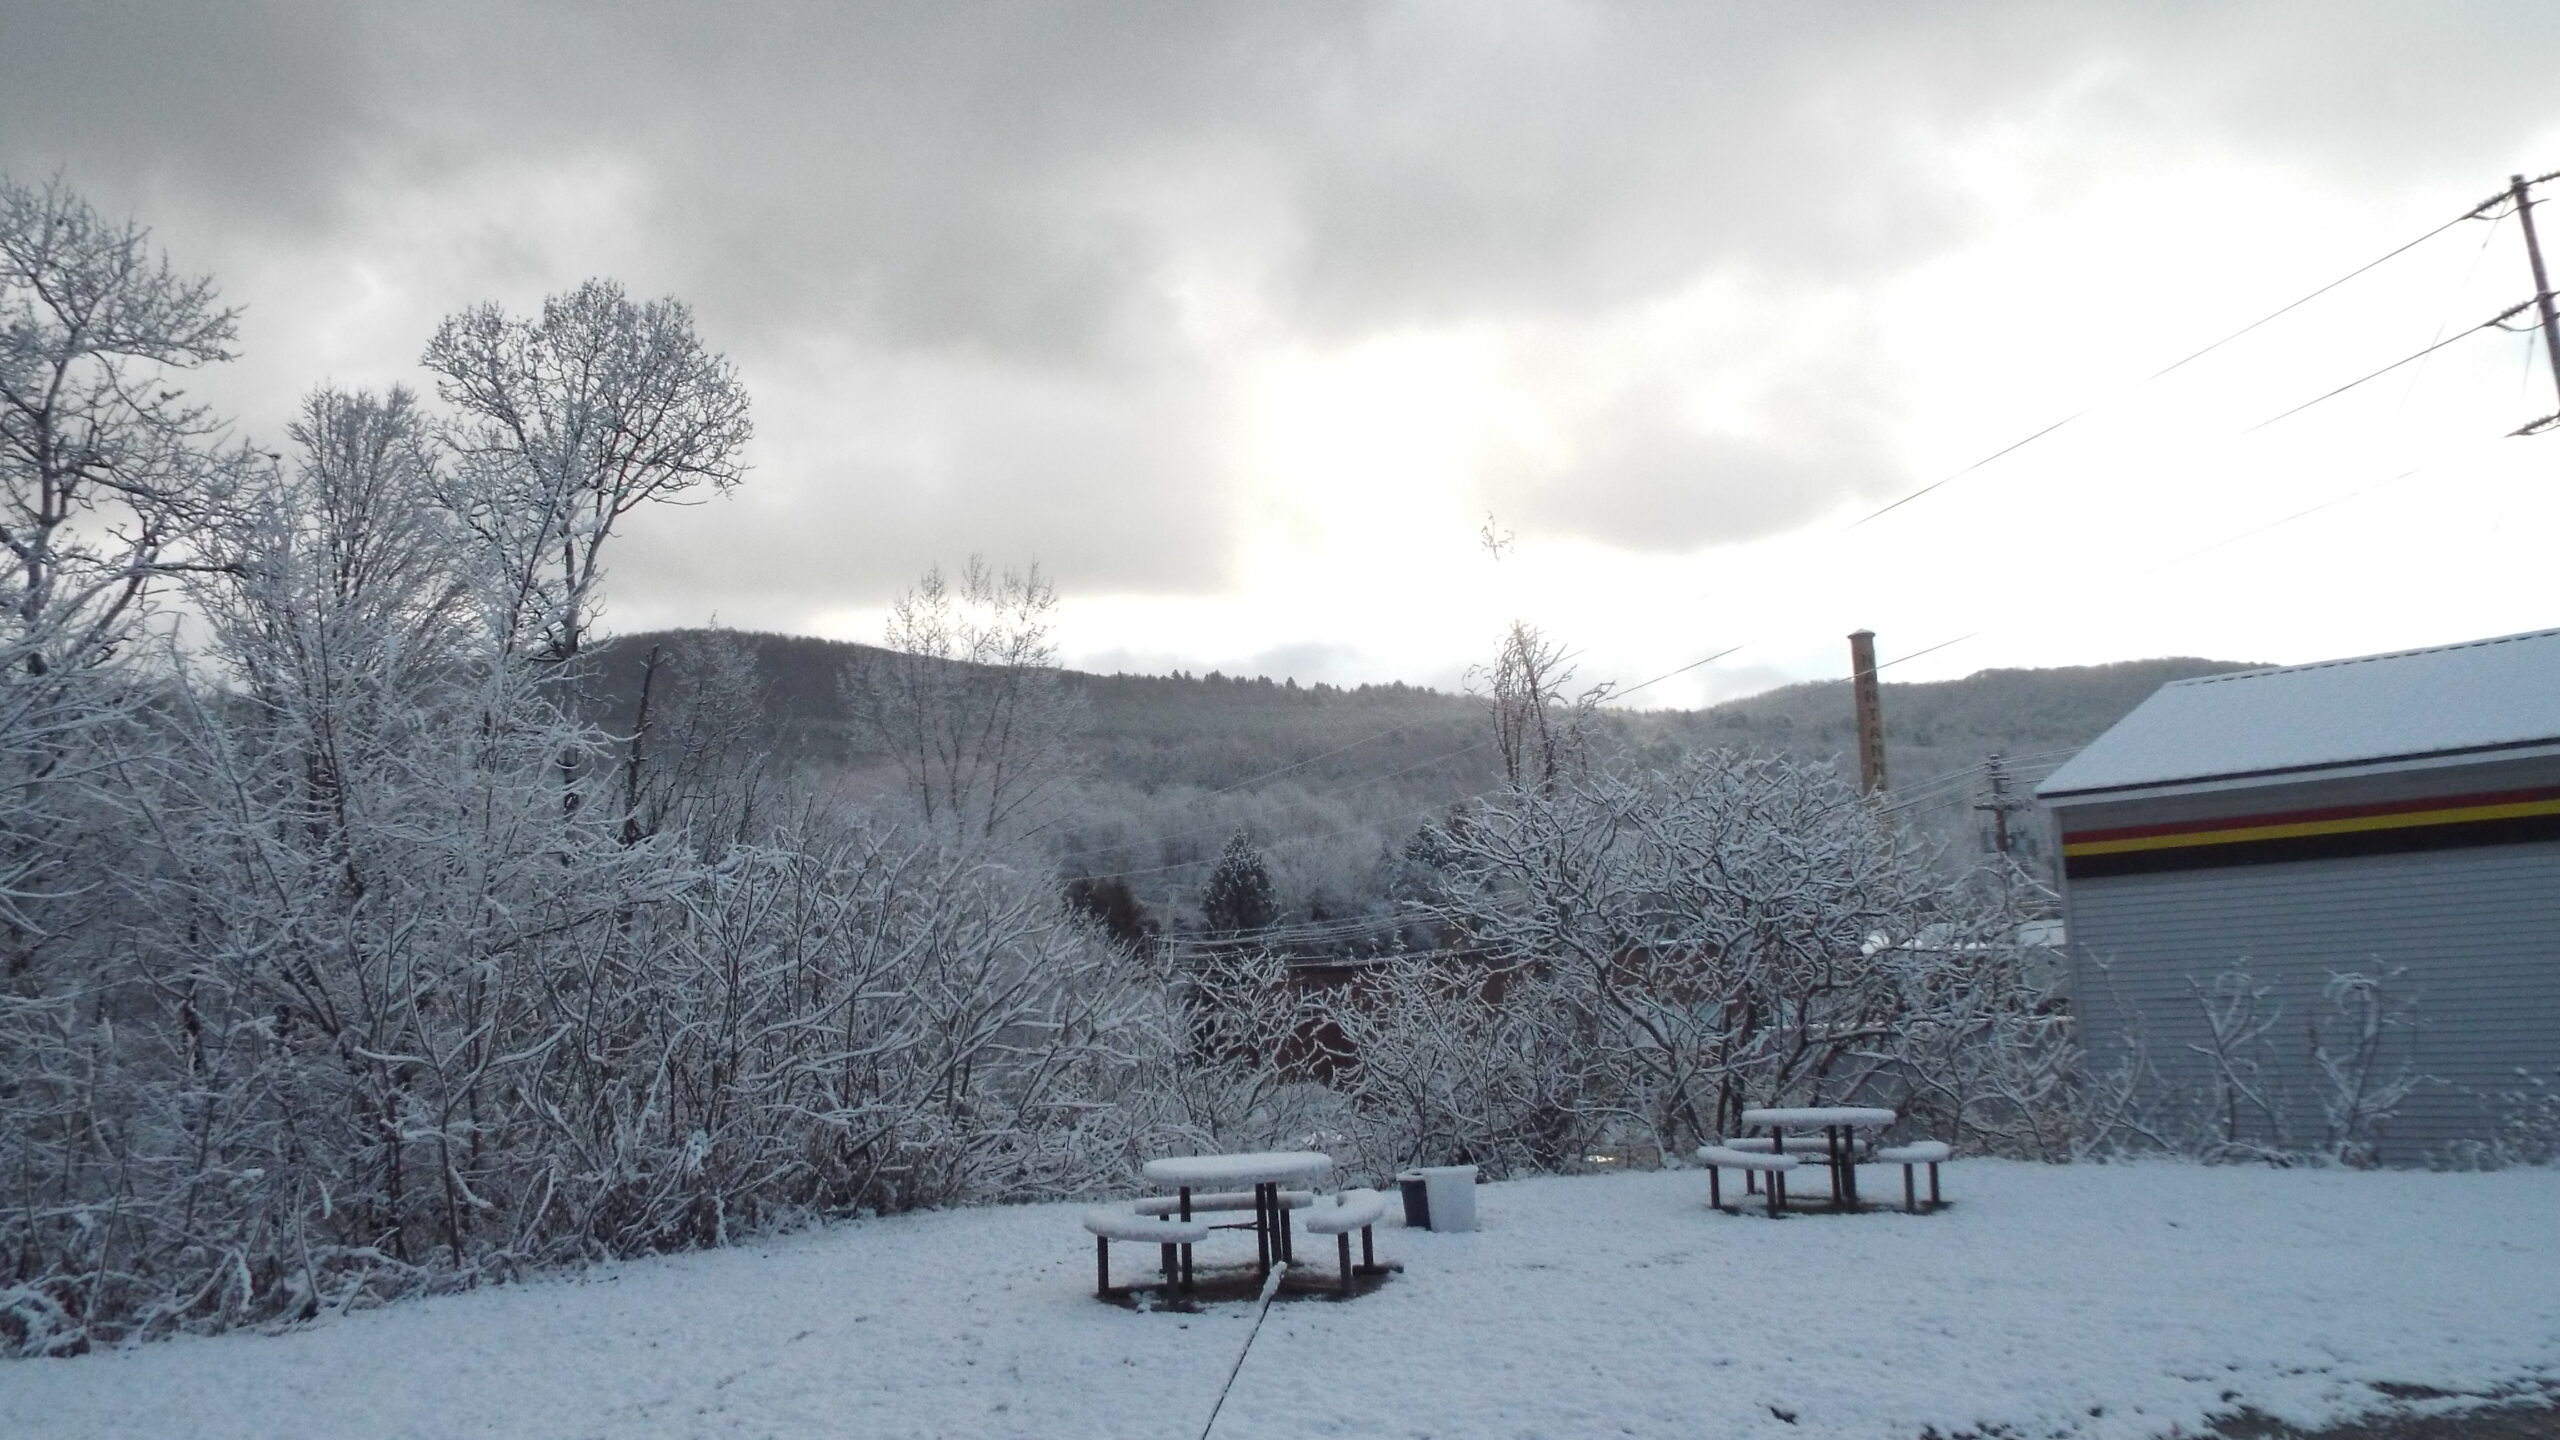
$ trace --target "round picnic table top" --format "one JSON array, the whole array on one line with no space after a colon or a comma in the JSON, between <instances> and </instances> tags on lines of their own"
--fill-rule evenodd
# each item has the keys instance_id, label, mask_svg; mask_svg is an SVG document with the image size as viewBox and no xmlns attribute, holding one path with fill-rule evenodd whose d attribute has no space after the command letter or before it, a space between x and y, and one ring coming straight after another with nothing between
<instances>
[{"instance_id":1,"label":"round picnic table top","mask_svg":"<svg viewBox=\"0 0 2560 1440\"><path fill-rule=\"evenodd\" d=\"M1782 1128L1879 1127L1893 1124L1898 1113L1887 1107L1837 1107L1781 1107L1747 1108L1740 1112L1740 1122L1746 1126L1774 1126Z\"/></svg>"},{"instance_id":2,"label":"round picnic table top","mask_svg":"<svg viewBox=\"0 0 2560 1440\"><path fill-rule=\"evenodd\" d=\"M1335 1165L1331 1157L1321 1152L1295 1151L1165 1157L1147 1161L1141 1169L1146 1180L1159 1185L1189 1188L1216 1187L1318 1180L1329 1174Z\"/></svg>"}]
</instances>

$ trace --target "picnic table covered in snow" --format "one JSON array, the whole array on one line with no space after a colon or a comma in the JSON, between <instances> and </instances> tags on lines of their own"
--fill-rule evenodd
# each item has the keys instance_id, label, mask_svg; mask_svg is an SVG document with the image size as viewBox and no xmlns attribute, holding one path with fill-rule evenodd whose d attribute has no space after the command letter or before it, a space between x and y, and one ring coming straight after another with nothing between
<instances>
[{"instance_id":1,"label":"picnic table covered in snow","mask_svg":"<svg viewBox=\"0 0 2560 1440\"><path fill-rule=\"evenodd\" d=\"M1742 1109L1739 1118L1744 1127L1765 1129L1776 1153L1785 1154L1785 1130L1820 1130L1826 1138L1826 1153L1835 1205L1852 1206L1858 1204L1854 1130L1890 1126L1898 1117L1894 1110L1881 1107L1834 1106L1826 1107L1759 1107Z\"/></svg>"},{"instance_id":2,"label":"picnic table covered in snow","mask_svg":"<svg viewBox=\"0 0 2560 1440\"><path fill-rule=\"evenodd\" d=\"M1294 1183L1314 1184L1331 1174L1335 1163L1328 1154L1310 1151L1284 1151L1164 1157L1146 1162L1141 1171L1150 1183L1175 1189L1179 1197L1177 1213L1182 1220L1191 1219L1194 1193L1205 1190L1231 1190L1251 1185L1253 1219L1249 1222L1257 1236L1259 1271L1266 1277L1274 1265L1286 1266L1293 1257L1288 1207L1280 1193L1283 1185Z\"/></svg>"}]
</instances>

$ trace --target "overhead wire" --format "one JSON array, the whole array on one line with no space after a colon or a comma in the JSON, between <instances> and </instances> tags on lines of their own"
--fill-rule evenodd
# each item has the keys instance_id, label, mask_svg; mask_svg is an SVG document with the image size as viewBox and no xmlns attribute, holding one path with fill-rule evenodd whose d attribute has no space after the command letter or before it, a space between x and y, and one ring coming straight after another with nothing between
<instances>
[{"instance_id":1,"label":"overhead wire","mask_svg":"<svg viewBox=\"0 0 2560 1440\"><path fill-rule=\"evenodd\" d=\"M2297 510L2121 575L2119 582L2136 580L2242 542L2384 489L2435 468L2444 458L2440 456ZM2003 628L1994 623L1878 664L1878 672ZM2466 451L2495 442L2491 440L2473 439L2457 449Z\"/></svg>"},{"instance_id":2,"label":"overhead wire","mask_svg":"<svg viewBox=\"0 0 2560 1440\"><path fill-rule=\"evenodd\" d=\"M2191 551L2175 556L2127 576L2134 579L2225 547L2355 499L2411 477L2428 467L2420 465ZM2240 435L2250 434L2266 427L2469 337L2535 304L2530 299L2460 333L2441 337L2426 347L2358 379L2241 431ZM1878 672L1963 643L1996 628L1996 624L1962 634L1878 664Z\"/></svg>"},{"instance_id":3,"label":"overhead wire","mask_svg":"<svg viewBox=\"0 0 2560 1440\"><path fill-rule=\"evenodd\" d=\"M2509 212L2501 212L2492 220L2461 279L2448 299L2445 318L2441 320L2431 340L2443 340L2446 328L2452 323L2452 308L2468 293L2491 244L2501 229ZM2423 363L2404 388L2394 411L2395 420L2402 411L2424 377L2426 367ZM2500 328L2513 330L2502 322Z\"/></svg>"},{"instance_id":4,"label":"overhead wire","mask_svg":"<svg viewBox=\"0 0 2560 1440\"><path fill-rule=\"evenodd\" d=\"M1832 532L1835 536L1852 532L2044 438L2146 386L2168 376L2473 219L2483 218L2507 196L2503 193L2359 265L2142 377L2137 381L2005 445L1960 468L1860 516ZM1700 668L1772 638L1762 634L1609 695L1610 702ZM2319 399L2329 398L2419 357L2412 356ZM2492 217L2492 235L2504 213ZM2243 434L2275 422L2271 418ZM2517 312L2511 311L2497 319L2502 321ZM2542 179L2560 178L2560 171ZM2297 408L2310 408L2317 399Z\"/></svg>"},{"instance_id":5,"label":"overhead wire","mask_svg":"<svg viewBox=\"0 0 2560 1440\"><path fill-rule=\"evenodd\" d=\"M1445 715L1427 715L1378 730L1319 753L1208 791L1210 797L1223 796L1279 778L1325 759L1332 758L1371 743L1429 725L1448 723ZM1481 741L1416 764L1414 768L1461 755L1482 747ZM1686 668L1709 662L1701 660ZM1657 683L1667 675L1644 684ZM1174 832L1175 836L1196 832Z\"/></svg>"},{"instance_id":6,"label":"overhead wire","mask_svg":"<svg viewBox=\"0 0 2560 1440\"><path fill-rule=\"evenodd\" d=\"M2210 344L2145 377L2145 383L2162 378L2242 337L2434 238L2470 220L2477 219L2492 201L2463 214L2309 292Z\"/></svg>"},{"instance_id":7,"label":"overhead wire","mask_svg":"<svg viewBox=\"0 0 2560 1440\"><path fill-rule=\"evenodd\" d=\"M1846 534L1923 497L2077 421L2096 410L2177 371L2473 218L2477 218L2493 201L2449 220L2287 303L2112 394L2016 440L1967 465L1863 515L1841 527L1835 534Z\"/></svg>"},{"instance_id":8,"label":"overhead wire","mask_svg":"<svg viewBox=\"0 0 2560 1440\"><path fill-rule=\"evenodd\" d=\"M1620 699L1722 659L1757 642L1746 640L1638 683L1621 688L1613 688L1605 699L1612 701Z\"/></svg>"},{"instance_id":9,"label":"overhead wire","mask_svg":"<svg viewBox=\"0 0 2560 1440\"><path fill-rule=\"evenodd\" d=\"M1167 953L1218 951L1244 940L1261 945L1312 944L1393 934L1417 916L1401 914L1355 917L1274 927L1243 936L1169 935L1158 937L1158 946ZM1890 792L1890 798L1876 806L1879 813L1895 814L1971 796L1970 782L1991 769L1988 760L1932 775ZM2079 747L2066 747L2001 758L2013 779L2032 780L2036 770L2050 771ZM1469 953L1469 947L1440 945L1419 950L1398 950L1398 957L1410 960ZM1815 812L1816 819L1871 798L1863 794L1838 801Z\"/></svg>"},{"instance_id":10,"label":"overhead wire","mask_svg":"<svg viewBox=\"0 0 2560 1440\"><path fill-rule=\"evenodd\" d=\"M1480 740L1378 776L1366 777L1359 783L1365 786L1372 786L1463 755L1488 748L1491 742ZM1120 879L1169 873L1215 863L1215 856L1143 868L1114 871ZM1227 828L1229 822L1222 820L1150 837L1158 843ZM1298 839L1328 838L1371 828L1367 823L1312 836L1292 837ZM1312 803L1316 800L1334 798L1330 796L1310 796L1296 804Z\"/></svg>"},{"instance_id":11,"label":"overhead wire","mask_svg":"<svg viewBox=\"0 0 2560 1440\"><path fill-rule=\"evenodd\" d=\"M2440 339L2421 349L2248 427L2241 435L2252 434L2343 394L2470 337L2483 330L2501 326L2504 321L2536 305L2537 299L2528 299L2456 334Z\"/></svg>"}]
</instances>

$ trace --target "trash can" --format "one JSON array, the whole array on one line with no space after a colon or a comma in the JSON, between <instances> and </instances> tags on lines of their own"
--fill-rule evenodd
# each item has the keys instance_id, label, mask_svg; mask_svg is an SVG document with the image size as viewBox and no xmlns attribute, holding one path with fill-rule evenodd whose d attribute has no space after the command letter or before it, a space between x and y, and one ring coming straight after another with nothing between
<instances>
[{"instance_id":1,"label":"trash can","mask_svg":"<svg viewBox=\"0 0 2560 1440\"><path fill-rule=\"evenodd\" d=\"M1420 1167L1413 1173L1420 1177L1425 1197L1427 1226L1434 1231L1473 1231L1478 1227L1474 1189L1477 1175L1476 1165Z\"/></svg>"},{"instance_id":2,"label":"trash can","mask_svg":"<svg viewBox=\"0 0 2560 1440\"><path fill-rule=\"evenodd\" d=\"M1411 1229L1430 1229L1430 1213L1425 1179L1420 1172L1402 1172L1395 1177L1401 1194L1405 1223Z\"/></svg>"}]
</instances>

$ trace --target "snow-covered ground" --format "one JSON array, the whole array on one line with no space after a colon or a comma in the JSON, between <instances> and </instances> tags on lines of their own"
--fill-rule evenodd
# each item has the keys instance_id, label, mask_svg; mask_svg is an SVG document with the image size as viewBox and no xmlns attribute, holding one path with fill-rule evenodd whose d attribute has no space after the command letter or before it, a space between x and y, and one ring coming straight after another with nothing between
<instances>
[{"instance_id":1,"label":"snow-covered ground","mask_svg":"<svg viewBox=\"0 0 2560 1440\"><path fill-rule=\"evenodd\" d=\"M1963 1160L1947 1171L1952 1209L1938 1216L1736 1217L1706 1211L1697 1172L1520 1181L1481 1189L1481 1233L1381 1232L1381 1250L1408 1268L1378 1293L1347 1304L1308 1299L1275 1305L1218 1420L1215 1435L1890 1437L1999 1425L2028 1436L2148 1437L2245 1404L2306 1424L2373 1407L2387 1382L2472 1392L2560 1376L2560 1170L2473 1174L2296 1172L2158 1164L2055 1167ZM1254 1316L1245 1302L1194 1315L1129 1312L1092 1299L1090 1242L1067 1205L910 1215L337 1318L287 1334L180 1341L68 1360L0 1364L0 1430L11 1436L1028 1436L1197 1437Z\"/></svg>"}]
</instances>

